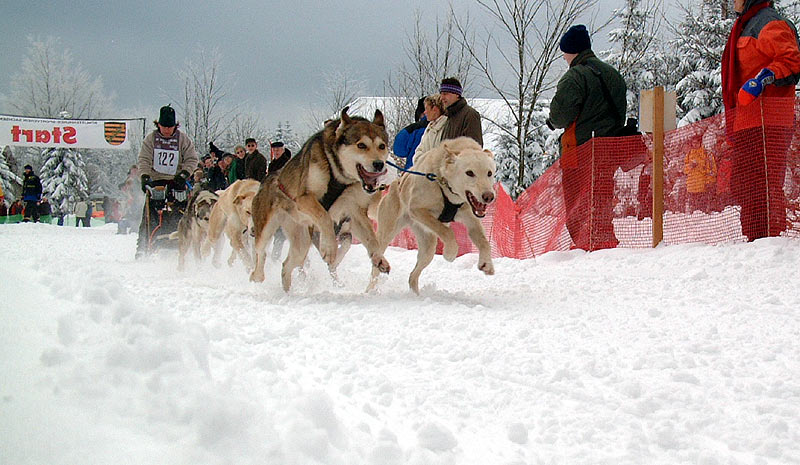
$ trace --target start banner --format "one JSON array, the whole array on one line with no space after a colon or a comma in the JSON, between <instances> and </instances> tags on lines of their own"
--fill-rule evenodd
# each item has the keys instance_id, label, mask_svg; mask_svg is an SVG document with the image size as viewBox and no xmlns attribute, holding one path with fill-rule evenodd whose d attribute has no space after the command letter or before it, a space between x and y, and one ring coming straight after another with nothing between
<instances>
[{"instance_id":1,"label":"start banner","mask_svg":"<svg viewBox=\"0 0 800 465\"><path fill-rule=\"evenodd\" d=\"M8 145L15 146L99 149L130 149L130 139L128 135L131 124L140 120L132 119L102 120L82 120L60 119L32 118L7 115L0 115L0 146Z\"/></svg>"}]
</instances>

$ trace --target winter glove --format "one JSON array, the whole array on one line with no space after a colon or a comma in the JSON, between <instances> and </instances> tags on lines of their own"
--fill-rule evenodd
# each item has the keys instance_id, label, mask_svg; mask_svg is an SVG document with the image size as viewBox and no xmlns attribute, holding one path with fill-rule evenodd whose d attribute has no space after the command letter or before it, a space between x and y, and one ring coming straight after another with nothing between
<instances>
[{"instance_id":1,"label":"winter glove","mask_svg":"<svg viewBox=\"0 0 800 465\"><path fill-rule=\"evenodd\" d=\"M143 192L147 192L147 187L151 185L151 178L148 174L143 174L141 177L141 187Z\"/></svg>"},{"instance_id":2,"label":"winter glove","mask_svg":"<svg viewBox=\"0 0 800 465\"><path fill-rule=\"evenodd\" d=\"M769 68L764 68L756 77L745 82L745 83L738 93L738 99L737 106L746 106L753 102L756 98L760 96L763 91L765 86L774 83L775 77L774 73Z\"/></svg>"},{"instance_id":3,"label":"winter glove","mask_svg":"<svg viewBox=\"0 0 800 465\"><path fill-rule=\"evenodd\" d=\"M174 178L175 182L181 185L185 184L191 174L189 172L185 170L182 170L176 174Z\"/></svg>"}]
</instances>

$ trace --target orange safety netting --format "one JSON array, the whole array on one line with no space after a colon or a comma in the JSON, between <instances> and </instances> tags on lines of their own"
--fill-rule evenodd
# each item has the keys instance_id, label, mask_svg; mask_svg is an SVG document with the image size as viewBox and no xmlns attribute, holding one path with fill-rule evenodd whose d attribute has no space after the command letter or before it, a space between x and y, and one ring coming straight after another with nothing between
<instances>
[{"instance_id":1,"label":"orange safety netting","mask_svg":"<svg viewBox=\"0 0 800 465\"><path fill-rule=\"evenodd\" d=\"M800 237L800 127L800 98L760 98L751 105L665 133L663 193L664 197L663 242L667 244L698 242L710 244L743 241L770 236ZM618 247L643 248L652 246L652 156L653 142L651 134L624 138L595 138L577 148L577 156L555 163L514 202L498 182L496 200L482 220L494 257L530 258L546 252L574 248L593 250ZM459 255L476 251L462 224L453 222L451 226L459 243ZM394 246L417 249L413 233L406 228L391 242Z\"/></svg>"}]
</instances>

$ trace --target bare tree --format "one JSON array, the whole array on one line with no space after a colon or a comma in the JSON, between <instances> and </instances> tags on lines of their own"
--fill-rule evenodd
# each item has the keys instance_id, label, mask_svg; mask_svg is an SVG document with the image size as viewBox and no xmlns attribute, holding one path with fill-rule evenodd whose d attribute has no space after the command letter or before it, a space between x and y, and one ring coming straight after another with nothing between
<instances>
[{"instance_id":1,"label":"bare tree","mask_svg":"<svg viewBox=\"0 0 800 465\"><path fill-rule=\"evenodd\" d=\"M243 145L246 138L254 138L263 146L269 139L270 133L258 115L254 113L245 113L234 116L229 126L218 142L215 139L215 144L224 149L231 150L237 145Z\"/></svg>"},{"instance_id":2,"label":"bare tree","mask_svg":"<svg viewBox=\"0 0 800 465\"><path fill-rule=\"evenodd\" d=\"M484 118L514 139L518 167L517 188L522 188L525 180L525 155L527 146L533 143L535 104L542 95L553 88L555 81L551 71L554 64L560 55L558 44L560 38L579 16L586 13L596 5L597 0L475 0L481 8L493 21L492 27L487 27L481 43L471 42L469 19L459 19L451 4L451 16L457 18L454 23L458 32L458 39L473 59L486 88L501 98L512 114L511 123Z\"/></svg>"},{"instance_id":3,"label":"bare tree","mask_svg":"<svg viewBox=\"0 0 800 465\"><path fill-rule=\"evenodd\" d=\"M471 33L466 27L462 37L457 36L457 30L454 17L450 14L443 22L436 16L432 31L426 31L422 23L422 13L417 9L413 29L407 32L404 47L405 60L395 72L384 82L384 93L391 101L395 111L387 112L390 127L399 129L413 120L418 99L436 93L441 79L452 76L457 77L468 90L474 68L473 59L464 43L471 43L473 39Z\"/></svg>"},{"instance_id":4,"label":"bare tree","mask_svg":"<svg viewBox=\"0 0 800 465\"><path fill-rule=\"evenodd\" d=\"M228 93L233 85L229 81L233 77L222 74L221 55L218 50L214 49L209 53L204 51L200 52L199 60L195 62L187 60L184 68L178 72L178 77L182 84L182 96L174 100L183 119L179 119L183 129L192 139L200 152L207 150L209 141L217 140L225 133L238 109L238 104L231 104L226 101Z\"/></svg>"},{"instance_id":5,"label":"bare tree","mask_svg":"<svg viewBox=\"0 0 800 465\"><path fill-rule=\"evenodd\" d=\"M366 80L359 79L342 70L336 69L327 71L323 75L323 92L317 95L317 105L309 109L307 124L312 133L322 128L324 121L336 117L344 107L348 106L364 94L367 86Z\"/></svg>"},{"instance_id":6,"label":"bare tree","mask_svg":"<svg viewBox=\"0 0 800 465\"><path fill-rule=\"evenodd\" d=\"M12 112L25 116L57 118L65 111L73 118L95 118L107 112L111 105L113 97L105 93L101 79L90 75L81 65L73 60L71 52L60 44L59 38L51 37L41 39L28 36L29 47L20 69L12 78L8 95L5 104Z\"/></svg>"}]
</instances>

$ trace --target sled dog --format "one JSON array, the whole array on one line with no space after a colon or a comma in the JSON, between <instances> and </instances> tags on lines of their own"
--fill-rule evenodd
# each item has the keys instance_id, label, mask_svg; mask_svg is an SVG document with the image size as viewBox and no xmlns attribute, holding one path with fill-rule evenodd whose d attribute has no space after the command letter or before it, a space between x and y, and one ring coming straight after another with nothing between
<instances>
[{"instance_id":1,"label":"sled dog","mask_svg":"<svg viewBox=\"0 0 800 465\"><path fill-rule=\"evenodd\" d=\"M201 245L206 239L209 228L209 220L212 210L217 202L218 198L216 193L206 190L201 190L197 194L192 196L189 202L185 213L178 223L178 228L176 233L179 246L178 269L182 271L185 266L185 258L190 248L194 251L195 259L201 260Z\"/></svg>"},{"instance_id":2,"label":"sled dog","mask_svg":"<svg viewBox=\"0 0 800 465\"><path fill-rule=\"evenodd\" d=\"M388 157L387 136L382 113L377 109L371 122L363 118L348 116L346 107L341 113L341 118L327 122L322 130L310 138L299 152L277 174L264 180L252 203L256 263L250 279L257 282L263 281L267 243L278 227L282 227L290 245L289 252L283 264L281 275L283 289L288 292L291 285L292 271L303 264L311 243L310 227L319 232L319 251L324 261L334 268L337 261L337 245L333 211L338 221L348 217L350 231L365 245L373 265L379 271L388 272L389 265L382 253L377 253L377 242L372 224L367 216L367 207L371 196L379 190L379 178L386 173L385 163Z\"/></svg>"},{"instance_id":3,"label":"sled dog","mask_svg":"<svg viewBox=\"0 0 800 465\"><path fill-rule=\"evenodd\" d=\"M418 243L417 262L409 277L409 286L415 293L419 294L419 277L422 271L433 260L438 236L443 242L443 256L448 261L452 261L457 257L458 247L454 233L447 223L455 220L464 224L472 241L479 250L478 269L491 276L494 272L490 247L480 219L485 216L487 208L495 199L494 189L496 165L491 151L484 149L471 138L460 137L442 142L439 146L425 153L420 162L413 166L413 170L435 174L435 182L421 176L407 174L394 181L378 206L378 226L377 237L379 245L377 252L382 255L390 242L405 226L410 226ZM370 289L375 287L378 273L373 269Z\"/></svg>"},{"instance_id":4,"label":"sled dog","mask_svg":"<svg viewBox=\"0 0 800 465\"><path fill-rule=\"evenodd\" d=\"M260 186L258 181L250 179L236 181L223 191L220 191L219 199L211 212L209 223L208 237L202 248L202 255L206 256L211 248L214 248L213 264L219 266L220 257L222 246L220 238L224 230L233 250L228 260L228 265L231 266L238 255L248 269L252 269L253 263L249 245L250 239L249 228L251 224L251 203Z\"/></svg>"}]
</instances>

